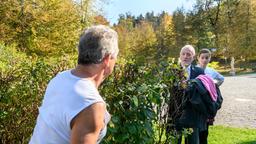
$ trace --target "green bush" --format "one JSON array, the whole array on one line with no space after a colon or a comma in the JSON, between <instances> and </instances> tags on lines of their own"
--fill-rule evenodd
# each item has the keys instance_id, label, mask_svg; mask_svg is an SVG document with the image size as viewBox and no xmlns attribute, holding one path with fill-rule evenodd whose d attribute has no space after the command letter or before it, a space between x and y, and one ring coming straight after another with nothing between
<instances>
[{"instance_id":1,"label":"green bush","mask_svg":"<svg viewBox=\"0 0 256 144\"><path fill-rule=\"evenodd\" d=\"M220 62L213 61L209 63L208 66L209 67L210 67L214 69L219 69L220 68L219 63Z\"/></svg>"},{"instance_id":2,"label":"green bush","mask_svg":"<svg viewBox=\"0 0 256 144\"><path fill-rule=\"evenodd\" d=\"M173 103L173 99L170 98L176 95L180 95L180 93L176 93L173 88L179 81L182 76L183 76L182 71L178 66L170 61L163 62L157 65L138 65L133 61L123 61L117 65L113 75L104 83L102 88L101 93L108 103L108 109L112 114L112 118L108 129L108 133L103 143L109 143L113 144L122 143L138 143L142 144L161 143L168 143L169 140L175 141L176 136L171 130L168 134L165 131L168 125L167 120L171 125L174 121L169 120L167 115L162 113L167 103Z\"/></svg>"},{"instance_id":3,"label":"green bush","mask_svg":"<svg viewBox=\"0 0 256 144\"><path fill-rule=\"evenodd\" d=\"M5 144L28 143L34 127L36 118L38 114L38 105L39 107L47 84L50 79L59 72L71 66L70 62L65 61L61 59L50 64L47 64L44 59L29 58L19 52L15 51L11 45L11 47L2 45L1 43L0 48L1 58L0 77L0 108L0 136L1 134L0 142Z\"/></svg>"}]
</instances>

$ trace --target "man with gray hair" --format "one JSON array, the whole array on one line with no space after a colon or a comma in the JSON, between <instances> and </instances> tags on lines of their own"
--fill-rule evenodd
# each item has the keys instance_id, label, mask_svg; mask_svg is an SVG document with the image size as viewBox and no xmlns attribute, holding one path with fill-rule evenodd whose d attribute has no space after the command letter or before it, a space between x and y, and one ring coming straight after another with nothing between
<instances>
[{"instance_id":1,"label":"man with gray hair","mask_svg":"<svg viewBox=\"0 0 256 144\"><path fill-rule=\"evenodd\" d=\"M96 26L92 26L85 31L80 38L78 49L79 49L78 60L78 65L73 69L64 71L56 75L50 82L47 87L41 107L40 107L36 125L33 132L30 142L30 144L69 144L88 143L92 144L99 143L106 133L107 124L110 119L110 115L106 109L106 103L98 92L98 88L105 78L111 74L113 70L118 53L118 37L116 32L107 26L100 25Z\"/></svg>"},{"instance_id":2,"label":"man with gray hair","mask_svg":"<svg viewBox=\"0 0 256 144\"><path fill-rule=\"evenodd\" d=\"M174 121L175 123L175 129L181 134L181 132L183 128L192 128L193 130L193 132L185 138L185 144L199 144L199 128L204 124L199 121L196 121L201 117L198 117L196 113L196 116L193 109L188 109L190 108L187 103L180 99L179 103L182 105L181 114L181 115L177 117ZM203 69L200 68L195 66L196 65L192 65L192 63L195 57L195 50L193 46L189 45L185 45L185 46L181 48L180 52L180 56L179 58L181 67L184 69L185 75L187 79L187 81L186 82L192 79L194 79L198 76L205 73L204 72ZM181 144L182 140L182 138L180 134L180 137L178 137L178 144ZM172 112L172 107L170 104L169 115L172 115L173 111ZM187 95L187 91L186 89L184 93Z\"/></svg>"}]
</instances>

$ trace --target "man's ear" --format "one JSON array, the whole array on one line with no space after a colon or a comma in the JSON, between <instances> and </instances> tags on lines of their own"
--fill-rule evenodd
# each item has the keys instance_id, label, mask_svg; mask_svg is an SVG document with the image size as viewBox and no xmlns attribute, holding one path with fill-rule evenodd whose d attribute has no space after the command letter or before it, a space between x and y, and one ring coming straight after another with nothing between
<instances>
[{"instance_id":1,"label":"man's ear","mask_svg":"<svg viewBox=\"0 0 256 144\"><path fill-rule=\"evenodd\" d=\"M111 57L111 55L107 55L103 58L103 62L105 66L109 66L110 61Z\"/></svg>"}]
</instances>

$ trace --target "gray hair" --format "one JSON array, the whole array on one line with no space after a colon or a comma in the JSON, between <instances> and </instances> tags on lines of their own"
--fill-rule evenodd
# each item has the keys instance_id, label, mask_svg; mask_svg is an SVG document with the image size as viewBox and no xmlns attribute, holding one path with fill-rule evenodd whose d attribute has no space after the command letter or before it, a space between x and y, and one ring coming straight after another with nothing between
<instances>
[{"instance_id":1,"label":"gray hair","mask_svg":"<svg viewBox=\"0 0 256 144\"><path fill-rule=\"evenodd\" d=\"M195 56L195 50L193 46L191 45L184 45L186 46L182 47L180 53L184 50L189 50L192 54L192 56Z\"/></svg>"},{"instance_id":2,"label":"gray hair","mask_svg":"<svg viewBox=\"0 0 256 144\"><path fill-rule=\"evenodd\" d=\"M78 47L78 53L79 51L78 58L78 64L88 65L89 64L96 64L101 63L104 57L110 54L112 58L116 58L118 54L119 51L118 46L118 36L116 32L114 30L107 26L101 25L96 25L98 26L93 26L85 30L85 32L81 35Z\"/></svg>"}]
</instances>

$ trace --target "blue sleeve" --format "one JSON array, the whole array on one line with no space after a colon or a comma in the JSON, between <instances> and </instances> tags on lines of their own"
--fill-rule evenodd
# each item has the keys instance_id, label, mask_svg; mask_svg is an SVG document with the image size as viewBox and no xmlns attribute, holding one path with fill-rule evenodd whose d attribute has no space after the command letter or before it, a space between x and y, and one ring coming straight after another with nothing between
<instances>
[{"instance_id":1,"label":"blue sleeve","mask_svg":"<svg viewBox=\"0 0 256 144\"><path fill-rule=\"evenodd\" d=\"M224 76L223 76L215 70L213 69L211 69L211 73L213 74L213 79L217 80L217 85L221 86L220 85L224 82Z\"/></svg>"}]
</instances>

